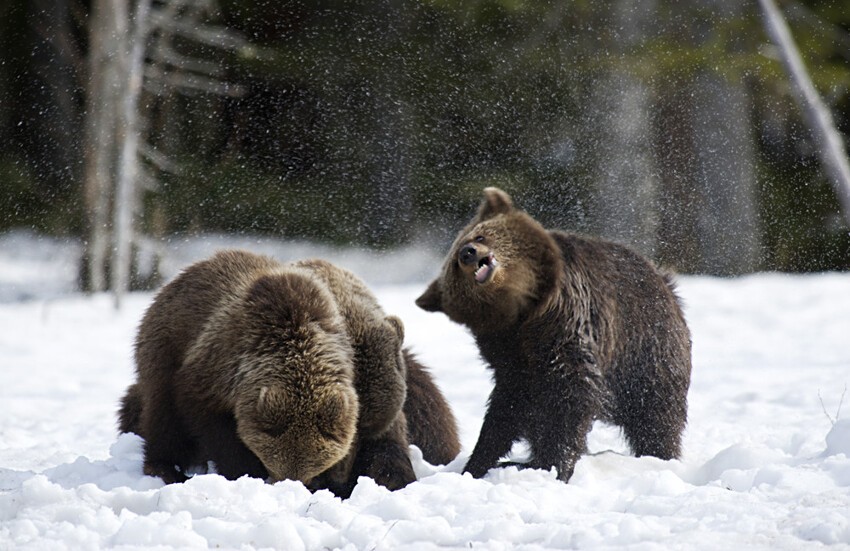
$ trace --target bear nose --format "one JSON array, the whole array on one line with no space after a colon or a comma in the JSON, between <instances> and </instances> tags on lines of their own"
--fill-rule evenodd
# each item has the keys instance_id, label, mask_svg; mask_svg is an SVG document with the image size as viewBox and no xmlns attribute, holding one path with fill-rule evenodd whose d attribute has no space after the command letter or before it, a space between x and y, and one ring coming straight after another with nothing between
<instances>
[{"instance_id":1,"label":"bear nose","mask_svg":"<svg viewBox=\"0 0 850 551\"><path fill-rule=\"evenodd\" d=\"M478 255L477 250L472 244L468 244L461 248L458 255L459 260L462 264L469 265L476 264L478 259Z\"/></svg>"}]
</instances>

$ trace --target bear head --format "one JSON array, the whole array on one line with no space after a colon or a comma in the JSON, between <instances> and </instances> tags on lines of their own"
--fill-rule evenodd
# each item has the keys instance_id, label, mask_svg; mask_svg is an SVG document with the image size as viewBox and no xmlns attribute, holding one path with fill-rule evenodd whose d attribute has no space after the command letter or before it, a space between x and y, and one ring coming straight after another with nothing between
<instances>
[{"instance_id":1,"label":"bear head","mask_svg":"<svg viewBox=\"0 0 850 551\"><path fill-rule=\"evenodd\" d=\"M341 382L314 384L306 388L292 388L292 384L263 386L241 394L237 403L237 433L244 443L263 463L272 481L288 479L302 481L306 486L317 476L344 458L348 453L355 435L358 410L357 396L352 387Z\"/></svg>"},{"instance_id":2,"label":"bear head","mask_svg":"<svg viewBox=\"0 0 850 551\"><path fill-rule=\"evenodd\" d=\"M474 218L457 236L445 260L441 273L415 302L418 306L427 311L442 311L453 321L466 325L476 334L503 330L517 322L532 308L550 295L561 270L562 261L558 245L546 229L526 213L515 207L510 197L500 189L489 187L484 190L484 197Z\"/></svg>"},{"instance_id":3,"label":"bear head","mask_svg":"<svg viewBox=\"0 0 850 551\"><path fill-rule=\"evenodd\" d=\"M353 351L342 319L329 292L308 275L283 272L259 277L247 292L245 316L240 330L250 336L250 347L241 357L235 399L235 413L238 436L264 465L273 481L285 479L299 480L308 485L312 479L348 455L357 431L359 401L354 385Z\"/></svg>"}]
</instances>

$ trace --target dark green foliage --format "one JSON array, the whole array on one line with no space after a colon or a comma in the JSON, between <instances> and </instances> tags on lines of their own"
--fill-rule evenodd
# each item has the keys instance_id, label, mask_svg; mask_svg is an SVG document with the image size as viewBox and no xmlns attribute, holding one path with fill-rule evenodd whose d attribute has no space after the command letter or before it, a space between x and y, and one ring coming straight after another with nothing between
<instances>
[{"instance_id":1,"label":"dark green foliage","mask_svg":"<svg viewBox=\"0 0 850 551\"><path fill-rule=\"evenodd\" d=\"M766 44L756 3L731 10L732 2L657 2L651 24L634 39L613 17L610 3L491 0L468 2L453 0L356 2L348 0L291 1L220 0L216 23L242 34L253 47L227 53L184 40L173 44L182 54L218 63L226 80L244 93L234 95L147 93L142 101L148 120L146 140L181 169L166 173L147 163L159 186L145 192L144 230L154 234L203 230L258 233L382 247L423 238L446 242L450 231L471 215L483 185L501 185L547 226L593 232L594 156L599 147L594 130L595 81L608 70L633 75L653 90L653 127L646 136L663 159L666 134L688 114L687 85L702 70L746 85L752 101L761 227L766 269L814 270L848 267L848 229L812 152L811 141L790 96L786 75ZM45 66L27 56L50 46L33 26L46 23L36 5L14 0L0 9L0 191L12 201L0 201L0 229L23 225L46 231L80 231L84 217L81 182L83 119L80 84L85 82L85 59L54 55L55 74L75 74L62 88L32 95ZM814 78L845 136L850 136L850 14L842 2L812 0L783 7ZM43 28L70 28L69 41L80 54L85 54L85 2L62 0L51 13L68 21ZM661 223L659 259L686 269L699 253L696 240L678 239ZM660 216L678 225L690 188L668 194Z\"/></svg>"}]
</instances>

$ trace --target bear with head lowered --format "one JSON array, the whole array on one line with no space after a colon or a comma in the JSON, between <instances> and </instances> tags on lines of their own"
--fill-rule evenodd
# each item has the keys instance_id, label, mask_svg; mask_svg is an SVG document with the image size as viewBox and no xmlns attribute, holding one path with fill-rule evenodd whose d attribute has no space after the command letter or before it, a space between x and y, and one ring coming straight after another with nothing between
<instances>
[{"instance_id":1,"label":"bear with head lowered","mask_svg":"<svg viewBox=\"0 0 850 551\"><path fill-rule=\"evenodd\" d=\"M144 440L144 472L170 483L185 480L189 468L212 460L220 474L233 479L245 474L274 480L291 479L308 483L347 456L355 436L360 403L354 385L353 351L340 313L330 292L308 273L286 268L270 258L238 251L225 251L189 267L159 292L143 318L137 335L135 351L137 380L126 392L119 414L119 430L138 433Z\"/></svg>"},{"instance_id":2,"label":"bear with head lowered","mask_svg":"<svg viewBox=\"0 0 850 551\"><path fill-rule=\"evenodd\" d=\"M494 384L479 437L464 471L482 477L523 438L532 452L527 467L557 470L558 479L568 482L580 457L586 450L586 439L595 418L620 426L634 454L670 459L680 456L682 435L687 419L687 398L691 369L690 335L671 278L631 249L608 241L545 228L515 205L506 192L487 187L477 214L456 238L437 277L415 303L424 310L445 313L450 319L468 327L493 374Z\"/></svg>"},{"instance_id":3,"label":"bear with head lowered","mask_svg":"<svg viewBox=\"0 0 850 551\"><path fill-rule=\"evenodd\" d=\"M189 267L158 294L142 321L136 341L137 381L129 387L120 405L119 430L137 433L145 439L144 472L170 482L185 480L187 468L212 461L219 473L231 479L246 475L264 478L300 480L314 489L327 488L344 497L350 493L359 475L369 476L390 489L398 489L415 479L407 450L408 440L421 446L429 462L447 462L459 452L455 418L427 370L402 346L403 327L399 318L385 315L365 285L351 273L319 259L282 264L270 258L242 251L225 251Z\"/></svg>"}]
</instances>

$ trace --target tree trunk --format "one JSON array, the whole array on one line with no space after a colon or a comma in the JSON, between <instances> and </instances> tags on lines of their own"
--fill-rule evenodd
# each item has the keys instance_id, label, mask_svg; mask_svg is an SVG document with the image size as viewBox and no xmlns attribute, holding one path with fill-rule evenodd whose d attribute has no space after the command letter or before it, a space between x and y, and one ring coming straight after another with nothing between
<instances>
[{"instance_id":1,"label":"tree trunk","mask_svg":"<svg viewBox=\"0 0 850 551\"><path fill-rule=\"evenodd\" d=\"M112 184L115 172L116 146L115 120L120 100L121 82L118 53L123 47L121 29L122 14L126 13L121 0L93 0L89 26L89 76L86 103L86 141L84 186L89 239L85 242L83 287L88 291L99 292L106 290L111 228Z\"/></svg>"},{"instance_id":2,"label":"tree trunk","mask_svg":"<svg viewBox=\"0 0 850 551\"><path fill-rule=\"evenodd\" d=\"M658 179L651 142L651 91L636 77L623 73L612 73L599 82L598 117L595 122L598 126L599 140L596 149L597 158L596 177L596 232L607 238L631 245L641 252L651 257L655 255L658 224Z\"/></svg>"},{"instance_id":3,"label":"tree trunk","mask_svg":"<svg viewBox=\"0 0 850 551\"><path fill-rule=\"evenodd\" d=\"M724 275L745 273L758 269L760 261L760 232L756 200L755 140L752 131L750 102L745 84L732 68L725 67L721 70L698 64L660 75L667 85L660 91L664 96L659 101L655 126L655 145L663 182L659 261L680 271ZM677 40L690 41L697 49L716 39L717 27L702 25L707 17L718 20L735 20L741 18L747 6L731 0L711 0L702 4L704 11L690 10L691 24L680 28Z\"/></svg>"},{"instance_id":4,"label":"tree trunk","mask_svg":"<svg viewBox=\"0 0 850 551\"><path fill-rule=\"evenodd\" d=\"M692 140L692 88L687 78L665 75L666 86L660 89L655 111L654 134L653 140L660 171L660 190L659 194L660 216L657 260L661 265L680 272L694 272L700 261L700 249L697 241L696 216L693 206L698 204L697 189L694 182L692 165L696 146Z\"/></svg>"},{"instance_id":5,"label":"tree trunk","mask_svg":"<svg viewBox=\"0 0 850 551\"><path fill-rule=\"evenodd\" d=\"M693 113L693 166L692 177L697 185L696 201L692 206L696 219L697 242L700 250L699 261L695 268L697 272L718 275L732 275L750 272L758 268L760 255L760 232L757 219L755 155L749 99L743 83L713 72L703 71L695 76L692 89Z\"/></svg>"},{"instance_id":6,"label":"tree trunk","mask_svg":"<svg viewBox=\"0 0 850 551\"><path fill-rule=\"evenodd\" d=\"M603 236L632 246L650 257L655 256L659 217L658 193L659 179L651 141L652 127L652 90L626 66L614 65L594 86L593 101L596 106L589 127L597 136L598 142L593 142L595 163L595 232ZM611 24L620 34L606 47L615 50L619 58L627 59L631 50L651 37L651 25L656 11L654 2L638 2L634 0L619 0L611 5Z\"/></svg>"},{"instance_id":7,"label":"tree trunk","mask_svg":"<svg viewBox=\"0 0 850 551\"><path fill-rule=\"evenodd\" d=\"M112 287L116 307L120 307L123 294L129 289L134 239L133 221L138 198L137 185L139 170L139 139L141 130L138 109L138 101L142 88L144 68L144 57L148 18L151 0L137 0L134 16L134 26L122 64L126 78L126 86L122 100L119 121L119 141L121 145L114 215L114 256L112 262Z\"/></svg>"},{"instance_id":8,"label":"tree trunk","mask_svg":"<svg viewBox=\"0 0 850 551\"><path fill-rule=\"evenodd\" d=\"M17 114L28 127L33 139L30 153L32 162L38 167L39 177L37 181L40 196L47 198L54 197L58 200L68 196L81 175L78 162L81 151L78 139L80 121L77 104L80 84L84 75L79 65L83 61L75 43L71 0L31 0L28 4L27 16L31 32L34 36L31 61L33 81L30 89L25 91L27 98L25 112ZM10 78L19 79L22 75L11 75Z\"/></svg>"}]
</instances>

